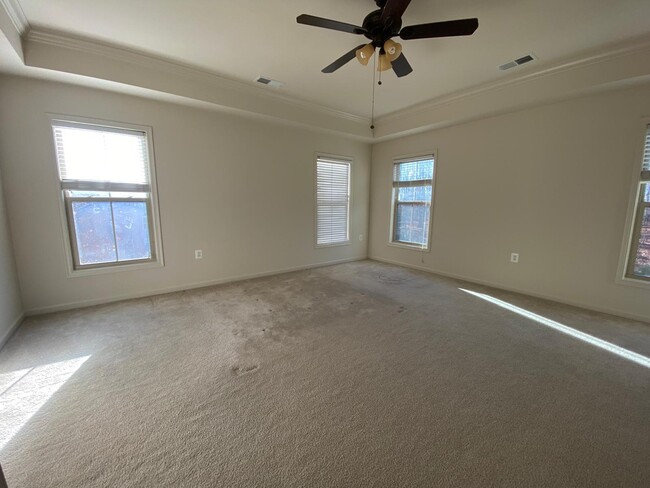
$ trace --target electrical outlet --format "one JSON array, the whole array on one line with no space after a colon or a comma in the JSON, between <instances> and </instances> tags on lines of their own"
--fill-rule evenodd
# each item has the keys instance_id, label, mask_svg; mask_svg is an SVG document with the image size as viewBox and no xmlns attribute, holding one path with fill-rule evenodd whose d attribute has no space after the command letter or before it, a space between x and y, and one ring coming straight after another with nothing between
<instances>
[{"instance_id":1,"label":"electrical outlet","mask_svg":"<svg viewBox=\"0 0 650 488\"><path fill-rule=\"evenodd\" d=\"M513 263L519 263L519 254L517 253L511 253L511 256L510 261Z\"/></svg>"},{"instance_id":2,"label":"electrical outlet","mask_svg":"<svg viewBox=\"0 0 650 488\"><path fill-rule=\"evenodd\" d=\"M203 255L203 254L202 250L195 250L195 259L200 260L198 259L202 259Z\"/></svg>"},{"instance_id":3,"label":"electrical outlet","mask_svg":"<svg viewBox=\"0 0 650 488\"><path fill-rule=\"evenodd\" d=\"M359 241L363 241L364 236L362 235L364 234L360 234L359 237Z\"/></svg>"}]
</instances>

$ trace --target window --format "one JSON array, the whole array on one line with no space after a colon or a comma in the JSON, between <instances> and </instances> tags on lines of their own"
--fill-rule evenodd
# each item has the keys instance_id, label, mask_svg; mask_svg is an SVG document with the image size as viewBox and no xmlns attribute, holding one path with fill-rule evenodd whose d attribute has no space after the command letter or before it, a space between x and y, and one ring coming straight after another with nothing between
<instances>
[{"instance_id":1,"label":"window","mask_svg":"<svg viewBox=\"0 0 650 488\"><path fill-rule=\"evenodd\" d=\"M153 263L159 260L155 227L152 176L147 131L113 127L63 120L52 120L52 124L60 185L64 204L71 250L73 270L91 269L131 264Z\"/></svg>"},{"instance_id":2,"label":"window","mask_svg":"<svg viewBox=\"0 0 650 488\"><path fill-rule=\"evenodd\" d=\"M393 170L392 217L391 242L396 244L423 249L429 249L429 241L434 171L434 155L428 155L415 158L395 161Z\"/></svg>"},{"instance_id":3,"label":"window","mask_svg":"<svg viewBox=\"0 0 650 488\"><path fill-rule=\"evenodd\" d=\"M629 256L626 273L626 277L650 281L650 124L646 130L645 142L640 177L637 192L637 197Z\"/></svg>"},{"instance_id":4,"label":"window","mask_svg":"<svg viewBox=\"0 0 650 488\"><path fill-rule=\"evenodd\" d=\"M350 161L318 156L316 163L316 242L317 246L324 246L337 245L349 243L349 216L350 194Z\"/></svg>"}]
</instances>

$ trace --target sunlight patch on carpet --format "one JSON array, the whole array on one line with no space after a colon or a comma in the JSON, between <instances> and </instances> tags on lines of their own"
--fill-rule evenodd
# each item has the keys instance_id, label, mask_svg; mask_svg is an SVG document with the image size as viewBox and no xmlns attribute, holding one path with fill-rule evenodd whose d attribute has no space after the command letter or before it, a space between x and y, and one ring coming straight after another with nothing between
<instances>
[{"instance_id":1,"label":"sunlight patch on carpet","mask_svg":"<svg viewBox=\"0 0 650 488\"><path fill-rule=\"evenodd\" d=\"M0 374L0 450L2 450L6 445L27 422L80 367L91 356L86 356L68 360Z\"/></svg>"},{"instance_id":2,"label":"sunlight patch on carpet","mask_svg":"<svg viewBox=\"0 0 650 488\"><path fill-rule=\"evenodd\" d=\"M522 316L535 321L541 324L600 348L643 366L650 368L650 359L644 356L580 331L511 304L488 295L472 291L465 289L459 288L459 290L477 297Z\"/></svg>"}]
</instances>

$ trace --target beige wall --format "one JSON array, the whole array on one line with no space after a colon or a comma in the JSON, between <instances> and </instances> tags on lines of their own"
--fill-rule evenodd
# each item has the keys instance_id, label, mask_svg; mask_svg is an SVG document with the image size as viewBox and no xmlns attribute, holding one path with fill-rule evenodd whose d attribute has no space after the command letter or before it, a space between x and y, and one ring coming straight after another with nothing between
<instances>
[{"instance_id":1,"label":"beige wall","mask_svg":"<svg viewBox=\"0 0 650 488\"><path fill-rule=\"evenodd\" d=\"M650 87L646 86L543 106L373 145L371 190L370 257L409 265L588 307L650 320L650 290L617 284L616 279L628 205L633 164L639 164L643 117L650 117ZM388 246L391 187L391 166L394 157L430 152L435 149L438 154L431 252L425 253ZM520 264L509 263L510 252L520 252Z\"/></svg>"},{"instance_id":2,"label":"beige wall","mask_svg":"<svg viewBox=\"0 0 650 488\"><path fill-rule=\"evenodd\" d=\"M366 256L368 199L371 206L370 256L620 314L650 319L650 290L616 284L619 253L624 232L633 164L637 164L641 119L650 116L650 87L637 88L547 105L374 145L371 180L369 145L331 135L224 114L56 83L4 76L0 80L0 161L5 181L5 192L25 310L40 311L86 304ZM65 254L48 112L153 126L166 267L75 278L67 277ZM431 252L423 253L388 246L392 158L426 152L437 149L438 162ZM315 150L354 157L351 245L325 249L313 248L313 160ZM21 312L15 286L2 283L3 314L16 316ZM12 269L6 231L0 246L0 263ZM519 252L522 260L517 266L509 263L510 252ZM201 248L205 259L196 262L192 251Z\"/></svg>"},{"instance_id":3,"label":"beige wall","mask_svg":"<svg viewBox=\"0 0 650 488\"><path fill-rule=\"evenodd\" d=\"M8 221L6 211L2 179L0 177L0 347L4 344L18 324L23 312L15 266L13 249Z\"/></svg>"},{"instance_id":4,"label":"beige wall","mask_svg":"<svg viewBox=\"0 0 650 488\"><path fill-rule=\"evenodd\" d=\"M4 76L0 81L0 156L7 185L7 200L24 303L27 311L40 311L150 293L223 280L366 256L369 183L370 145L340 137L226 114L56 83ZM65 249L60 213L51 133L46 113L68 114L152 126L153 130L165 263L164 268L120 272L86 277L67 277ZM353 157L351 225L352 245L320 249L314 248L314 156L317 151ZM194 249L203 249L203 260L194 260Z\"/></svg>"}]
</instances>

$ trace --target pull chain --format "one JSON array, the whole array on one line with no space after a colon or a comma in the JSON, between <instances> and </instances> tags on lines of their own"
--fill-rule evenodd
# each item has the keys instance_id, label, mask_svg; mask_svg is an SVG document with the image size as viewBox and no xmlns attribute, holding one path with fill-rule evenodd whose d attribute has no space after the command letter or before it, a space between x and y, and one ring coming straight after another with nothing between
<instances>
[{"instance_id":1,"label":"pull chain","mask_svg":"<svg viewBox=\"0 0 650 488\"><path fill-rule=\"evenodd\" d=\"M370 128L374 131L375 126L374 125L374 120L375 98L375 85L376 73L377 55L375 55L373 60L374 63L373 70L372 95L371 118L371 124Z\"/></svg>"}]
</instances>

